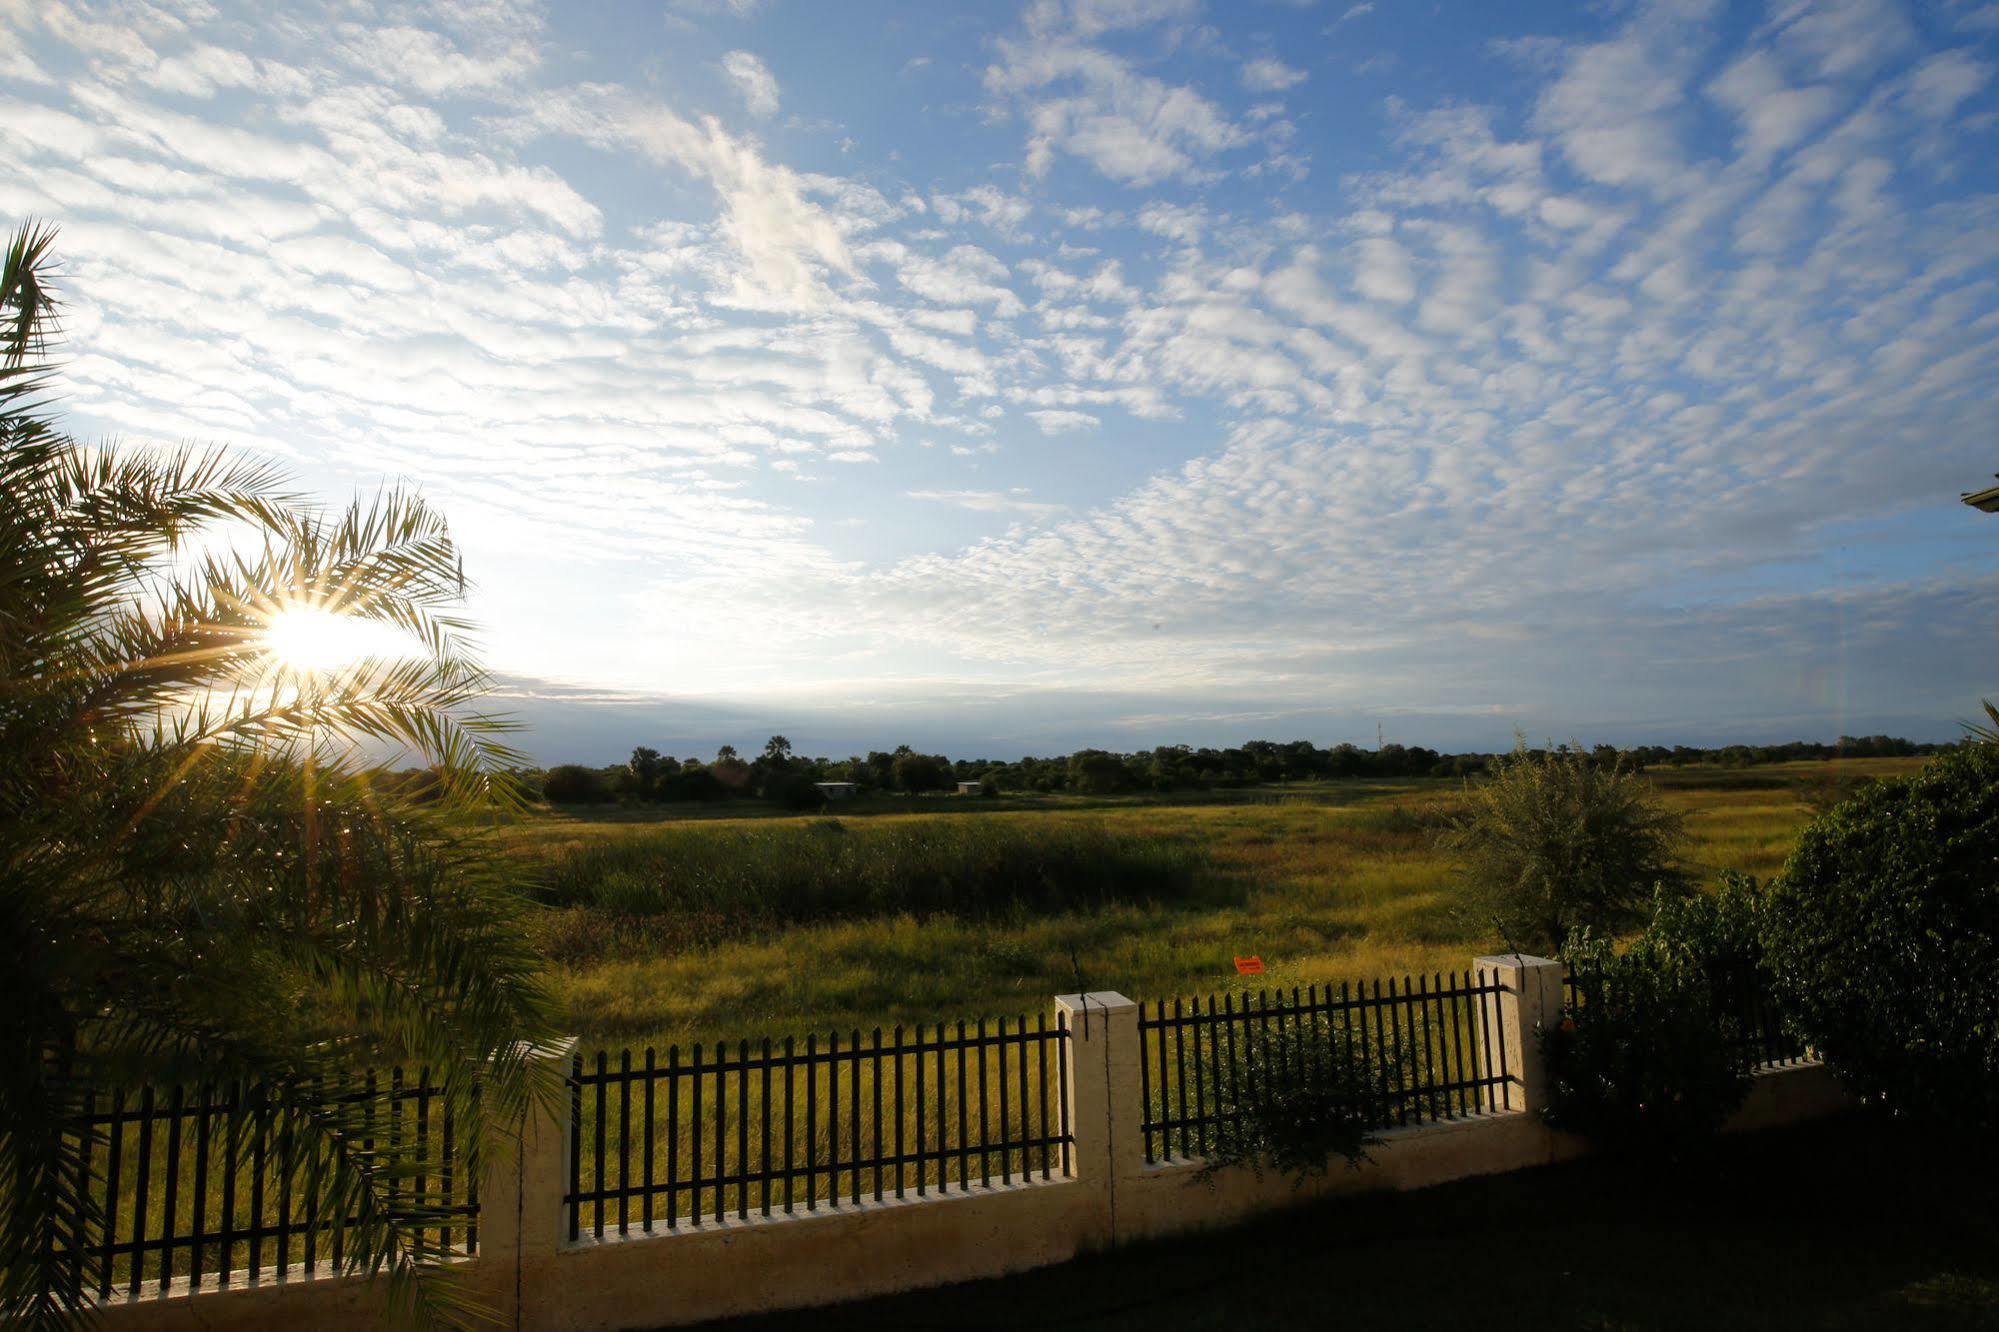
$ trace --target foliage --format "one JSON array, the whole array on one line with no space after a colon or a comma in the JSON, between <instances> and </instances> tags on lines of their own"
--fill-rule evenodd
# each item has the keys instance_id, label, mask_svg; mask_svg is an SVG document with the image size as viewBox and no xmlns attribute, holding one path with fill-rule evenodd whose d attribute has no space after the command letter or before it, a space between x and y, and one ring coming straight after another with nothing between
<instances>
[{"instance_id":1,"label":"foliage","mask_svg":"<svg viewBox=\"0 0 1999 1332\"><path fill-rule=\"evenodd\" d=\"M1781 991L1799 1029L1853 1091L1899 1115L1946 1120L1987 1128L1999 1124L1999 884L1999 746L1980 743L1941 755L1911 778L1876 783L1808 825L1774 887L1768 944Z\"/></svg>"},{"instance_id":2,"label":"foliage","mask_svg":"<svg viewBox=\"0 0 1999 1332\"><path fill-rule=\"evenodd\" d=\"M891 768L896 786L905 792L918 793L949 788L954 780L949 760L941 756L906 752L895 757Z\"/></svg>"},{"instance_id":3,"label":"foliage","mask_svg":"<svg viewBox=\"0 0 1999 1332\"><path fill-rule=\"evenodd\" d=\"M1383 1118L1379 1108L1383 1087L1398 1088L1405 1071L1392 1067L1392 1058L1352 1037L1346 1027L1316 1014L1301 1016L1280 1028L1245 1022L1210 1077L1218 1119L1202 1152L1204 1177L1231 1166L1245 1166L1260 1174L1267 1169L1298 1180L1327 1171L1335 1158L1356 1169L1366 1158L1367 1148L1380 1142L1373 1130Z\"/></svg>"},{"instance_id":4,"label":"foliage","mask_svg":"<svg viewBox=\"0 0 1999 1332\"><path fill-rule=\"evenodd\" d=\"M1170 744L1128 754L1089 749L1065 756L1025 757L1009 762L916 754L909 745L837 759L799 755L784 736L775 736L746 768L749 781L730 780L699 792L669 779L676 760L664 758L668 781L630 780L629 766L616 772L618 794L637 800L706 799L760 793L765 775L775 769L805 773L818 781L852 781L864 792L945 790L958 781L982 781L995 791L1094 795L1228 789L1271 783L1365 779L1465 778L1486 772L1504 757L1477 753L1445 754L1424 747L1387 743L1368 750L1346 742L1322 749L1308 741L1256 740L1223 749ZM1605 744L1590 750L1589 761L1606 766L1621 763L1632 770L1714 764L1735 768L1791 761L1913 756L1937 752L1942 747L1885 736L1841 737L1832 744L1799 741L1772 745L1732 745L1715 748L1644 746L1622 753ZM729 773L736 773L737 750L725 744L715 759Z\"/></svg>"},{"instance_id":5,"label":"foliage","mask_svg":"<svg viewBox=\"0 0 1999 1332\"><path fill-rule=\"evenodd\" d=\"M610 785L598 770L578 765L557 765L547 771L542 782L543 796L549 803L570 805L608 803L612 797Z\"/></svg>"},{"instance_id":6,"label":"foliage","mask_svg":"<svg viewBox=\"0 0 1999 1332\"><path fill-rule=\"evenodd\" d=\"M681 765L674 759L648 747L641 746L634 749L622 776L622 788L637 799L651 799L660 794L662 786L680 771Z\"/></svg>"},{"instance_id":7,"label":"foliage","mask_svg":"<svg viewBox=\"0 0 1999 1332\"><path fill-rule=\"evenodd\" d=\"M1615 1149L1674 1154L1713 1135L1744 1101L1752 1068L1750 1002L1768 989L1760 939L1765 898L1753 879L1728 875L1713 894L1659 895L1648 927L1620 955L1608 941L1579 930L1562 951L1581 992L1567 1003L1560 1025L1540 1035L1552 1088L1550 1124Z\"/></svg>"},{"instance_id":8,"label":"foliage","mask_svg":"<svg viewBox=\"0 0 1999 1332\"><path fill-rule=\"evenodd\" d=\"M1570 746L1537 755L1521 745L1486 776L1466 785L1466 812L1443 836L1441 846L1457 858L1474 914L1495 923L1510 947L1541 950L1553 949L1576 928L1613 932L1639 920L1657 885L1677 886L1683 879L1676 858L1685 840L1683 819L1664 805L1652 787L1617 755L1606 761Z\"/></svg>"},{"instance_id":9,"label":"foliage","mask_svg":"<svg viewBox=\"0 0 1999 1332\"><path fill-rule=\"evenodd\" d=\"M543 900L557 906L612 907L625 916L671 916L731 933L794 922L893 915L982 917L1088 909L1114 902L1184 897L1194 891L1202 859L1175 839L1115 832L1100 824L1068 822L1031 829L982 817L943 821L769 822L745 828L666 828L562 850L540 873Z\"/></svg>"},{"instance_id":10,"label":"foliage","mask_svg":"<svg viewBox=\"0 0 1999 1332\"><path fill-rule=\"evenodd\" d=\"M441 1192L413 1186L418 1143L357 1148L367 1097L327 1107L315 1089L377 1058L428 1062L458 1120L466 1170L477 1170L490 1117L515 1113L532 1089L518 1043L547 1035L545 1008L512 893L482 842L450 816L509 802L503 723L476 711L488 677L468 654L458 553L440 517L414 495L393 491L329 517L298 504L273 469L211 450L84 447L46 418L49 232L25 228L6 253L0 300L8 331L0 364L0 970L8 979L0 1041L0 1303L24 1325L69 1326L83 1317L78 1275L48 1237L102 1226L77 1137L63 1131L91 1094L121 1084L240 1080L265 1086L292 1133L274 1168L318 1154L331 1164L302 1182L321 1212L349 1215L344 1252L353 1269L385 1271L395 1307L451 1320L465 1315L462 1291L422 1276L441 1258L431 1233ZM384 623L408 636L409 651L322 673L286 668L264 637L274 618L298 606ZM353 760L355 740L402 745L428 770L423 806L369 781ZM202 556L194 541L227 522L248 536Z\"/></svg>"},{"instance_id":11,"label":"foliage","mask_svg":"<svg viewBox=\"0 0 1999 1332\"><path fill-rule=\"evenodd\" d=\"M812 812L824 808L828 799L809 775L793 772L783 772L766 779L763 795L783 808L797 812Z\"/></svg>"}]
</instances>

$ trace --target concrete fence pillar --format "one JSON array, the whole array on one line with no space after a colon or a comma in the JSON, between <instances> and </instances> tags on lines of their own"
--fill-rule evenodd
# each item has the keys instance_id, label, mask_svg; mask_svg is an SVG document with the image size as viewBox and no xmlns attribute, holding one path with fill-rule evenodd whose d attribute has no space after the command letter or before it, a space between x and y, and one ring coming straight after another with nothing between
<instances>
[{"instance_id":1,"label":"concrete fence pillar","mask_svg":"<svg viewBox=\"0 0 1999 1332\"><path fill-rule=\"evenodd\" d=\"M564 1208L571 1119L568 1097L560 1092L578 1043L572 1036L534 1049L529 1057L539 1065L537 1083L551 1092L546 1099L531 1103L516 1122L496 1126L495 1141L489 1146L480 1180L480 1237L478 1263L482 1293L505 1327L534 1327L542 1325L534 1306L554 1296L548 1272L567 1234Z\"/></svg>"},{"instance_id":2,"label":"concrete fence pillar","mask_svg":"<svg viewBox=\"0 0 1999 1332\"><path fill-rule=\"evenodd\" d=\"M1067 1045L1067 1119L1072 1138L1071 1173L1093 1196L1096 1224L1086 1241L1102 1247L1118 1242L1117 1193L1119 1181L1131 1179L1145 1169L1141 1129L1143 1109L1140 1087L1138 1005L1117 992L1093 992L1055 997L1058 1021L1071 1033Z\"/></svg>"},{"instance_id":3,"label":"concrete fence pillar","mask_svg":"<svg viewBox=\"0 0 1999 1332\"><path fill-rule=\"evenodd\" d=\"M1521 954L1475 957L1473 965L1501 990L1498 994L1483 996L1484 1024L1494 1042L1493 1059L1503 1050L1510 1084L1501 1099L1501 1105L1537 1113L1547 1108L1549 1089L1540 1043L1540 1031L1560 1020L1564 1002L1564 965L1556 960Z\"/></svg>"}]
</instances>

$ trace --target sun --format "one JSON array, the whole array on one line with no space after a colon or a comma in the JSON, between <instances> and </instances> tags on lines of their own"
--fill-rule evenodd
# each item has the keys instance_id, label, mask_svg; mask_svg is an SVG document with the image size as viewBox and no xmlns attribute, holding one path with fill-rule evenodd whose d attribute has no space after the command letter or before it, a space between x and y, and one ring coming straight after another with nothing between
<instances>
[{"instance_id":1,"label":"sun","mask_svg":"<svg viewBox=\"0 0 1999 1332\"><path fill-rule=\"evenodd\" d=\"M264 646L276 665L293 675L332 675L388 648L394 632L386 626L310 604L294 603L277 610L260 635Z\"/></svg>"}]
</instances>

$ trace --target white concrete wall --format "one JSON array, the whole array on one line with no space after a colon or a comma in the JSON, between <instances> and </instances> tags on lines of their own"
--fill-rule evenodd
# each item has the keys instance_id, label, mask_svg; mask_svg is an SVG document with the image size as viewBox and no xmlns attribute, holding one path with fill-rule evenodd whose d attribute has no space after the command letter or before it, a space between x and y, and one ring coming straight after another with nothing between
<instances>
[{"instance_id":1,"label":"white concrete wall","mask_svg":"<svg viewBox=\"0 0 1999 1332\"><path fill-rule=\"evenodd\" d=\"M678 1231L566 1242L562 1198L568 1127L566 1106L537 1112L521 1127L519 1149L495 1153L482 1182L481 1254L453 1271L506 1326L555 1332L649 1328L745 1313L807 1306L1002 1274L1065 1261L1087 1250L1232 1222L1314 1197L1381 1189L1410 1189L1574 1158L1588 1150L1581 1140L1549 1130L1530 1109L1546 1098L1534 1030L1561 1010L1560 972L1543 958L1479 958L1505 989L1490 1016L1504 1026L1515 1083L1511 1111L1386 1132L1357 1170L1339 1164L1302 1185L1275 1173L1233 1169L1202 1180L1197 1163L1144 1163L1136 1005L1115 992L1058 997L1057 1020L1070 1028L1067 1117L1075 1139L1067 1177L895 1200L841 1204L794 1216L684 1224ZM295 1272L223 1291L171 1292L109 1302L101 1310L111 1332L170 1332L272 1328L303 1332L375 1326L383 1321L378 1293L357 1277L306 1278ZM1822 1065L1805 1063L1762 1071L1731 1129L1764 1128L1829 1113L1845 1101ZM567 1047L547 1056L567 1062Z\"/></svg>"}]
</instances>

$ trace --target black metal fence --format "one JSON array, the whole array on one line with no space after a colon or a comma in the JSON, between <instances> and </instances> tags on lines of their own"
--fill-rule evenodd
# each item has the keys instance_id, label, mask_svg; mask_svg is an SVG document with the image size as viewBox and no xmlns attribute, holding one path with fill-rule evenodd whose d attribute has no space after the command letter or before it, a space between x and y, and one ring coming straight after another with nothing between
<instances>
[{"instance_id":1,"label":"black metal fence","mask_svg":"<svg viewBox=\"0 0 1999 1332\"><path fill-rule=\"evenodd\" d=\"M1067 1116L1066 1029L1042 1017L956 1026L862 1032L693 1046L686 1056L676 1044L661 1059L655 1049L577 1056L570 1074L571 1138L566 1195L569 1238L684 1226L854 1204L1067 1174L1071 1136Z\"/></svg>"},{"instance_id":2,"label":"black metal fence","mask_svg":"<svg viewBox=\"0 0 1999 1332\"><path fill-rule=\"evenodd\" d=\"M1223 1127L1240 1118L1245 1104L1268 1092L1253 1085L1262 1074L1256 1063L1273 1057L1295 1063L1289 1074L1306 1086L1317 1084L1353 1097L1354 1107L1371 1127L1403 1126L1511 1108L1505 1036L1488 1011L1490 998L1502 991L1496 979L1479 970L1397 981L1331 985L1271 992L1172 1001L1139 1006L1141 1090L1145 1108L1142 1126L1148 1163L1202 1157L1213 1147ZM1367 1070L1358 1082L1339 1073L1357 1067Z\"/></svg>"},{"instance_id":3,"label":"black metal fence","mask_svg":"<svg viewBox=\"0 0 1999 1332\"><path fill-rule=\"evenodd\" d=\"M1711 1015L1716 1024L1727 1031L1729 1044L1749 1066L1757 1068L1783 1067L1812 1057L1807 1046L1787 1031L1782 1015L1768 987L1753 977L1737 977L1717 983L1710 997ZM1571 970L1565 975L1565 998L1570 1007L1601 1000L1608 990L1605 977Z\"/></svg>"},{"instance_id":4,"label":"black metal fence","mask_svg":"<svg viewBox=\"0 0 1999 1332\"><path fill-rule=\"evenodd\" d=\"M308 1270L341 1270L354 1217L322 1210L329 1146L325 1135L307 1132L295 1096L288 1105L260 1086L237 1084L94 1094L67 1133L79 1147L77 1187L93 1198L99 1217L80 1234L53 1234L51 1246L69 1263L77 1288L108 1296L118 1291L167 1290L178 1277L194 1288L229 1286L233 1279L302 1264ZM388 1147L400 1163L382 1174L388 1209L420 1217L441 1250L474 1253L478 1242L478 1182L461 1168L457 1124L448 1102L422 1070L409 1082L399 1067L345 1090L327 1089L310 1099L317 1122L344 1108L362 1126L358 1141L344 1143L341 1150L369 1157Z\"/></svg>"}]
</instances>

